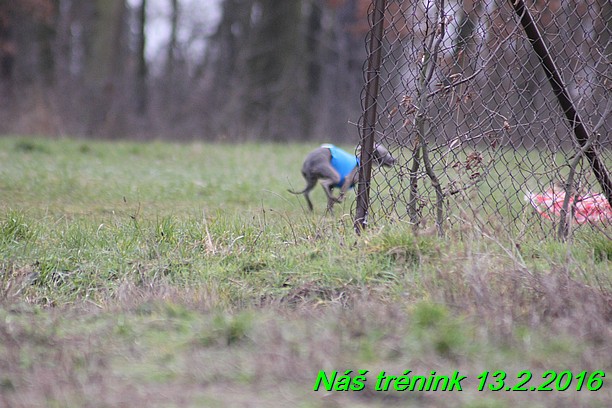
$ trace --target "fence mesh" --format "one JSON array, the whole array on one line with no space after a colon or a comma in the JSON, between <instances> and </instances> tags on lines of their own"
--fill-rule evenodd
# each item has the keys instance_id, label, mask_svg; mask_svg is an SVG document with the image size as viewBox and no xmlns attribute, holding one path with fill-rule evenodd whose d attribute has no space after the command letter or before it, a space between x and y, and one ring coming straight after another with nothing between
<instances>
[{"instance_id":1,"label":"fence mesh","mask_svg":"<svg viewBox=\"0 0 612 408\"><path fill-rule=\"evenodd\" d=\"M377 87L372 91L372 82L367 79L364 95L374 91L376 97L375 142L385 145L398 161L393 169L373 169L371 179L361 173L359 189L368 183L367 222L407 222L417 227L436 226L441 234L446 228L466 222L498 226L519 235L533 230L563 236L586 224L611 235L612 213L604 182L612 165L612 2L605 0L564 1L558 0L539 0L527 2L526 7L560 76L560 80L586 132L587 139L581 141L576 138L576 123L569 121L542 63L515 7L521 0L450 0L384 1L372 0L370 16L375 15L376 7L383 8L382 32L380 49L370 49L365 70L376 69ZM372 56L377 51L382 53L380 65L372 68ZM367 41L370 45L376 34L377 22L373 21ZM363 144L368 126L363 116L360 122ZM593 156L603 168L593 172ZM364 111L371 107L364 96Z\"/></svg>"}]
</instances>

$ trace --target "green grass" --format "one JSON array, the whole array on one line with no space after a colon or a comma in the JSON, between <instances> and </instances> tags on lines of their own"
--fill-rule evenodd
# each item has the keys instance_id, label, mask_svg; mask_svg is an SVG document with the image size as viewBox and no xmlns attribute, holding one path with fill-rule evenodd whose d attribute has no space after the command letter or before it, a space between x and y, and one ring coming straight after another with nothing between
<instances>
[{"instance_id":1,"label":"green grass","mask_svg":"<svg viewBox=\"0 0 612 408\"><path fill-rule=\"evenodd\" d=\"M481 228L488 214L473 214L441 239L427 230L415 235L405 223L374 225L357 238L352 229L349 201L337 207L334 215L324 215L325 198L320 188L314 191L315 214L306 213L303 200L285 191L304 185L298 169L309 145L92 142L80 140L5 137L0 139L0 405L13 407L150 406L156 407L243 406L281 407L376 406L441 406L458 407L567 406L608 407L612 401L610 346L612 342L612 252L609 239L598 230L580 229L567 244L545 238L538 230L515 237L500 227ZM484 371L506 370L511 386L520 370L532 370L534 386L541 385L543 371L606 371L603 388L596 391L535 392L477 391L477 376ZM374 392L379 371L399 376L408 369L423 376L433 371L447 375L456 370L467 376L463 392ZM318 372L369 370L365 390L358 392L312 392Z\"/></svg>"}]
</instances>

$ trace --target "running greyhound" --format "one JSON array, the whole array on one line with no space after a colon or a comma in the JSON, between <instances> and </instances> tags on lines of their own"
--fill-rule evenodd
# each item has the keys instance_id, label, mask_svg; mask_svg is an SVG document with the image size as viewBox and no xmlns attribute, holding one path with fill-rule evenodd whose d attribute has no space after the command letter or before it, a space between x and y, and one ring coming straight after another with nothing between
<instances>
[{"instance_id":1,"label":"running greyhound","mask_svg":"<svg viewBox=\"0 0 612 408\"><path fill-rule=\"evenodd\" d=\"M328 198L327 205L327 210L331 212L333 205L342 202L348 189L354 187L358 180L359 158L331 144L323 144L318 148L309 153L306 157L303 164L301 172L307 183L306 187L301 191L297 192L292 190L287 190L293 194L303 194L307 202L309 210L313 212L313 206L309 194L319 180ZM375 163L379 166L392 167L396 161L385 147L376 143L373 157ZM340 188L340 192L338 197L334 197L332 193L333 188Z\"/></svg>"}]
</instances>

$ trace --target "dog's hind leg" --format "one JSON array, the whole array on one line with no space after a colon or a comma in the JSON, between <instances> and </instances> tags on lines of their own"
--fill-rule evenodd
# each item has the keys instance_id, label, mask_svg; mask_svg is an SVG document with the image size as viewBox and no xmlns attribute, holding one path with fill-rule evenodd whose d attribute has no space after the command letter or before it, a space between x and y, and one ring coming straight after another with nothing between
<instances>
[{"instance_id":1,"label":"dog's hind leg","mask_svg":"<svg viewBox=\"0 0 612 408\"><path fill-rule=\"evenodd\" d=\"M341 177L337 171L333 167L329 166L322 172L321 176L320 183L324 190L327 197L327 211L332 213L333 205L342 201L334 196L332 192L333 187L338 185L341 180Z\"/></svg>"},{"instance_id":2,"label":"dog's hind leg","mask_svg":"<svg viewBox=\"0 0 612 408\"><path fill-rule=\"evenodd\" d=\"M313 205L309 197L309 194L312 189L316 186L317 178L315 177L310 177L305 173L303 173L303 176L307 182L307 184L305 188L301 191L296 192L290 189L287 190L291 193L296 195L300 194L303 194L306 200L308 207L310 211L313 211Z\"/></svg>"},{"instance_id":3,"label":"dog's hind leg","mask_svg":"<svg viewBox=\"0 0 612 408\"><path fill-rule=\"evenodd\" d=\"M310 199L309 194L312 189L316 186L317 179L315 177L314 179L310 178L312 179L307 179L307 185L303 192L304 197L307 203L308 207L311 212L313 211L313 205Z\"/></svg>"}]
</instances>

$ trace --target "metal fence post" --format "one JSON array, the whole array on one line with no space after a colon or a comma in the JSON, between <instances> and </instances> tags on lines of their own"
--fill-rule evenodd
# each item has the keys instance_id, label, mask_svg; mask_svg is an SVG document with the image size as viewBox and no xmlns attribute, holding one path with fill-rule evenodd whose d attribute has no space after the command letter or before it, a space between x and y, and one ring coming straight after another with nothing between
<instances>
[{"instance_id":1,"label":"metal fence post","mask_svg":"<svg viewBox=\"0 0 612 408\"><path fill-rule=\"evenodd\" d=\"M372 161L377 119L377 100L379 89L380 70L382 55L382 46L384 31L384 21L386 5L386 0L372 0L374 7L371 16L372 29L368 45L368 65L366 77L364 103L365 113L361 141L360 161L356 211L354 226L358 235L366 225L369 202L370 183L372 168Z\"/></svg>"}]
</instances>

